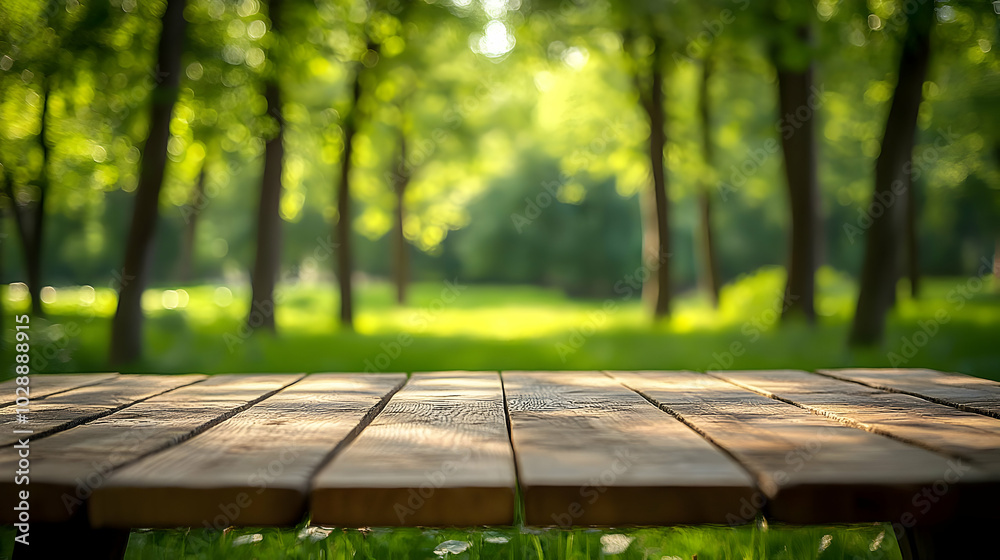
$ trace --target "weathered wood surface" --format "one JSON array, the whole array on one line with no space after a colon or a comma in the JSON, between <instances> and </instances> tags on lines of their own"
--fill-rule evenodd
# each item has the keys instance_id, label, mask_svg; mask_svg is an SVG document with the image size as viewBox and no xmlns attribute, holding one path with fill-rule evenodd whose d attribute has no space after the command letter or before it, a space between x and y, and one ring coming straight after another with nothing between
<instances>
[{"instance_id":1,"label":"weathered wood surface","mask_svg":"<svg viewBox=\"0 0 1000 560\"><path fill-rule=\"evenodd\" d=\"M105 382L117 377L118 373L78 374L36 374L29 375L28 396L32 401L39 400L52 395L76 388ZM17 392L18 386L15 379L11 379L0 384L0 406L7 406L15 403L17 397L22 396L24 392Z\"/></svg>"},{"instance_id":2,"label":"weathered wood surface","mask_svg":"<svg viewBox=\"0 0 1000 560\"><path fill-rule=\"evenodd\" d=\"M754 506L765 506L769 518L795 523L817 523L881 521L930 523L963 515L979 515L998 495L997 481L957 460L844 424L784 402L766 397L708 375L688 372L613 372L613 377L648 397L729 452L754 473L762 491L727 520L731 523L752 517Z\"/></svg>"},{"instance_id":3,"label":"weathered wood surface","mask_svg":"<svg viewBox=\"0 0 1000 560\"><path fill-rule=\"evenodd\" d=\"M231 525L295 525L305 513L310 478L335 452L352 440L377 414L406 379L403 374L314 374L218 425L178 445L134 463L116 472L93 495L89 503L90 522L99 527L212 527L221 529Z\"/></svg>"},{"instance_id":4,"label":"weathered wood surface","mask_svg":"<svg viewBox=\"0 0 1000 560\"><path fill-rule=\"evenodd\" d=\"M302 375L218 375L201 382L158 395L112 414L55 434L30 444L30 475L31 519L42 522L63 522L86 510L85 503L93 491L104 483L114 470L135 460L178 443L226 419L299 379ZM25 487L16 485L13 477L0 478L0 497L6 503L14 503L16 492ZM0 471L12 473L17 470L17 456L4 454L0 459ZM13 523L15 511L8 508L0 510L0 523Z\"/></svg>"},{"instance_id":5,"label":"weathered wood surface","mask_svg":"<svg viewBox=\"0 0 1000 560\"><path fill-rule=\"evenodd\" d=\"M869 386L795 370L752 370L740 371L712 372L713 375L764 394L785 400L858 428L879 433L955 457L964 459L985 470L1000 474L1000 419L961 410L902 393L889 392Z\"/></svg>"},{"instance_id":6,"label":"weathered wood surface","mask_svg":"<svg viewBox=\"0 0 1000 560\"><path fill-rule=\"evenodd\" d=\"M600 372L550 373L506 372L502 374L508 404L513 444L528 525L587 525L660 524L725 522L728 514L741 508L741 500L750 500L754 491L750 476L734 461L683 424Z\"/></svg>"},{"instance_id":7,"label":"weathered wood surface","mask_svg":"<svg viewBox=\"0 0 1000 560\"><path fill-rule=\"evenodd\" d=\"M153 396L206 379L205 375L119 375L111 380L95 385L81 387L53 395L30 405L26 423L18 422L16 405L0 408L0 446L14 445L19 439L30 437L35 441L47 435L105 416ZM14 430L28 430L30 434L14 433Z\"/></svg>"},{"instance_id":8,"label":"weathered wood surface","mask_svg":"<svg viewBox=\"0 0 1000 560\"><path fill-rule=\"evenodd\" d=\"M1000 418L1000 383L994 381L957 373L949 373L926 369L857 369L829 369L817 370L820 374L865 384L880 389L908 394L968 411Z\"/></svg>"},{"instance_id":9,"label":"weathered wood surface","mask_svg":"<svg viewBox=\"0 0 1000 560\"><path fill-rule=\"evenodd\" d=\"M446 526L513 525L514 516L516 475L507 426L502 387L498 373L444 372L414 374L403 389L398 392L374 421L315 477L310 501L312 522L323 525L346 526Z\"/></svg>"}]
</instances>

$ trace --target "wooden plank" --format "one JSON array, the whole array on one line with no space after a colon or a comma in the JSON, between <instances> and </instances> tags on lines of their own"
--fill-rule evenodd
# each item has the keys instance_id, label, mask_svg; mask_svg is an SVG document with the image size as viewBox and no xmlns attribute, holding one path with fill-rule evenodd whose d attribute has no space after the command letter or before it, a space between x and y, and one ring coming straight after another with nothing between
<instances>
[{"instance_id":1,"label":"wooden plank","mask_svg":"<svg viewBox=\"0 0 1000 560\"><path fill-rule=\"evenodd\" d=\"M204 381L155 396L110 415L47 437L30 445L30 488L31 520L43 522L66 522L78 513L87 511L84 504L94 489L100 487L114 470L140 458L181 442L243 410L302 377L298 375L254 375L215 375ZM15 485L13 477L0 478L0 495L6 503L15 503L16 492L26 487ZM17 457L5 456L0 461L0 472L16 472ZM15 511L0 508L0 523L13 523Z\"/></svg>"},{"instance_id":2,"label":"wooden plank","mask_svg":"<svg viewBox=\"0 0 1000 560\"><path fill-rule=\"evenodd\" d=\"M713 376L726 380L762 394L798 405L820 414L824 414L852 426L871 431L969 461L987 471L1000 474L1000 420L979 414L967 412L906 394L888 392L868 386L794 370L712 371Z\"/></svg>"},{"instance_id":3,"label":"wooden plank","mask_svg":"<svg viewBox=\"0 0 1000 560\"><path fill-rule=\"evenodd\" d=\"M43 399L48 396L80 387L102 383L117 377L118 373L99 373L97 374L33 374L29 375L28 395L31 401ZM0 398L9 400L0 401L0 406L7 406L15 403L16 396L15 392L18 387L14 378L0 384Z\"/></svg>"},{"instance_id":4,"label":"wooden plank","mask_svg":"<svg viewBox=\"0 0 1000 560\"><path fill-rule=\"evenodd\" d=\"M100 384L81 387L50 396L39 402L32 402L26 415L27 423L18 422L18 407L14 405L0 408L0 446L9 446L26 437L36 440L46 436L110 414L150 397L203 380L205 375L121 375Z\"/></svg>"},{"instance_id":5,"label":"wooden plank","mask_svg":"<svg viewBox=\"0 0 1000 560\"><path fill-rule=\"evenodd\" d=\"M502 386L498 373L443 372L414 374L404 388L396 394L378 417L358 437L316 475L311 492L311 518L313 523L338 526L445 526L512 525L514 520L516 474L507 427Z\"/></svg>"},{"instance_id":6,"label":"wooden plank","mask_svg":"<svg viewBox=\"0 0 1000 560\"><path fill-rule=\"evenodd\" d=\"M829 523L887 521L910 524L926 524L967 515L979 515L1000 493L996 480L968 464L876 434L851 427L799 407L752 392L708 375L688 372L612 372L612 376L656 402L663 409L679 417L734 456L754 473L761 491L747 504L765 508L768 518L795 523ZM752 516L750 506L732 513L727 521L734 523Z\"/></svg>"},{"instance_id":7,"label":"wooden plank","mask_svg":"<svg viewBox=\"0 0 1000 560\"><path fill-rule=\"evenodd\" d=\"M90 522L98 527L209 527L221 529L231 525L273 526L298 524L305 512L309 482L315 471L362 430L375 416L406 379L404 374L314 374L222 423L174 447L131 464L112 475L105 484L95 491L89 503Z\"/></svg>"},{"instance_id":8,"label":"wooden plank","mask_svg":"<svg viewBox=\"0 0 1000 560\"><path fill-rule=\"evenodd\" d=\"M750 476L740 466L691 429L605 375L595 372L550 373L536 372L502 372L508 406L512 439L528 525L606 525L702 523L725 522L727 513L738 510L742 500L750 500L754 491Z\"/></svg>"},{"instance_id":9,"label":"wooden plank","mask_svg":"<svg viewBox=\"0 0 1000 560\"><path fill-rule=\"evenodd\" d=\"M863 384L888 391L904 393L971 412L1000 418L1000 383L959 373L950 373L927 369L873 369L854 368L850 369L829 369L817 370L819 374Z\"/></svg>"}]
</instances>

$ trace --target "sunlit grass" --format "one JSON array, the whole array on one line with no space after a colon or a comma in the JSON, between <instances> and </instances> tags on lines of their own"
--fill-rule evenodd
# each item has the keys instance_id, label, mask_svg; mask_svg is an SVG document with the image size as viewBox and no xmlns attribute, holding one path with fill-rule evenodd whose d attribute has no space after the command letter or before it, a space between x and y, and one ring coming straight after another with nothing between
<instances>
[{"instance_id":1,"label":"sunlit grass","mask_svg":"<svg viewBox=\"0 0 1000 560\"><path fill-rule=\"evenodd\" d=\"M847 276L822 268L817 278L817 325L780 322L783 270L767 267L723 287L719 309L713 309L704 293L684 293L675 298L672 318L654 322L636 290L605 299L576 300L554 290L528 286L489 286L426 282L413 285L408 305L396 306L392 285L371 282L360 284L356 298L355 331L344 330L337 319L338 299L334 286L326 284L281 285L277 315L278 337L260 333L246 337L249 291L247 286L192 285L151 288L144 295L147 316L146 359L127 370L171 372L330 371L390 371L532 369L652 369L815 368L857 366L929 367L1000 378L1000 360L991 335L1000 325L1000 296L989 279L953 278L925 279L922 296L914 301L901 282L897 306L890 318L884 347L862 350L847 349L846 339L855 304L856 286ZM36 371L104 371L116 295L109 287L92 287L55 287L46 319L36 319L32 327ZM21 286L4 287L6 313L27 312L29 303ZM935 333L910 356L901 354L902 347L921 330Z\"/></svg>"}]
</instances>

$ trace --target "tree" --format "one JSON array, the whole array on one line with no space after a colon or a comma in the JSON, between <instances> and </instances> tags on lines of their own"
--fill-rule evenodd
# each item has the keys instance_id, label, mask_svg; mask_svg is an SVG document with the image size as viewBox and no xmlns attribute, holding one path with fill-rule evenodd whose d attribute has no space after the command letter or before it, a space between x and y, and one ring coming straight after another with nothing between
<instances>
[{"instance_id":1,"label":"tree","mask_svg":"<svg viewBox=\"0 0 1000 560\"><path fill-rule=\"evenodd\" d=\"M802 315L811 323L815 321L814 297L817 262L817 247L820 230L819 199L816 163L815 121L816 95L813 88L813 65L811 53L811 32L809 23L802 23L795 28L795 38L788 38L784 44L776 45L773 56L777 67L781 143L784 160L784 169L790 204L790 247L782 317Z\"/></svg>"},{"instance_id":2,"label":"tree","mask_svg":"<svg viewBox=\"0 0 1000 560\"><path fill-rule=\"evenodd\" d=\"M712 221L712 186L707 181L703 180L698 196L700 219L700 240L702 257L701 262L703 272L701 276L704 287L709 293L713 306L717 307L719 302L720 280L714 247ZM712 124L711 101L709 93L709 86L713 62L711 54L706 54L702 61L702 78L699 85L699 117L702 133L702 155L705 166L710 169L714 164L714 152L712 140Z\"/></svg>"},{"instance_id":3,"label":"tree","mask_svg":"<svg viewBox=\"0 0 1000 560\"><path fill-rule=\"evenodd\" d=\"M641 107L649 122L648 155L651 172L650 192L641 197L643 237L643 265L649 269L648 279L643 284L643 299L648 302L656 318L669 316L671 295L669 257L670 236L669 211L664 163L666 143L666 118L664 106L664 51L666 47L659 33L654 30L650 34L627 42L632 45L632 57L635 62L633 78ZM641 69L637 61L648 57L648 68ZM632 31L627 29L623 36L632 37ZM648 48L649 53L641 52Z\"/></svg>"},{"instance_id":4,"label":"tree","mask_svg":"<svg viewBox=\"0 0 1000 560\"><path fill-rule=\"evenodd\" d=\"M640 100L650 122L649 153L652 175L652 185L655 213L656 238L655 242L650 239L653 250L648 256L655 256L656 270L650 274L650 279L655 278L655 298L652 303L654 316L658 318L668 316L670 312L671 289L668 258L670 254L669 200L667 196L664 162L666 140L663 86L663 42L654 38L652 65L647 93L640 90ZM646 266L653 266L649 261Z\"/></svg>"},{"instance_id":5,"label":"tree","mask_svg":"<svg viewBox=\"0 0 1000 560\"><path fill-rule=\"evenodd\" d=\"M5 181L4 188L11 205L21 244L27 278L27 284L31 302L32 314L36 316L43 316L44 312L40 295L42 286L41 272L42 258L42 249L45 215L45 201L49 185L50 149L46 133L48 126L48 111L51 83L51 77L43 77L42 102L39 131L37 137L42 153L41 169L37 181L38 195L33 204L20 204L10 181Z\"/></svg>"},{"instance_id":6,"label":"tree","mask_svg":"<svg viewBox=\"0 0 1000 560\"><path fill-rule=\"evenodd\" d=\"M37 139L42 154L41 165L35 183L38 194L33 203L29 202L22 204L16 196L13 184L7 180L3 186L10 201L21 244L31 304L32 314L36 316L45 316L40 295L42 286L42 260L46 199L49 190L51 159L50 155L49 122L49 103L54 76L58 72L61 46L59 40L55 38L55 44L41 53L42 60L34 67L41 69L41 106ZM60 23L65 23L65 16L59 22L55 16L58 12L59 3L51 0L46 5L44 15L47 24L58 28Z\"/></svg>"},{"instance_id":7,"label":"tree","mask_svg":"<svg viewBox=\"0 0 1000 560\"><path fill-rule=\"evenodd\" d=\"M919 251L917 195L912 177L906 176L906 193L905 206L906 210L905 237L907 262L907 269L911 298L919 298L920 288L920 274Z\"/></svg>"},{"instance_id":8,"label":"tree","mask_svg":"<svg viewBox=\"0 0 1000 560\"><path fill-rule=\"evenodd\" d=\"M860 280L860 291L850 337L851 345L871 345L881 342L884 335L885 318L895 293L905 208L897 203L902 198L904 207L910 183L912 153L916 131L916 121L923 94L923 86L930 57L930 41L934 18L934 3L928 0L918 3L907 17L907 28L899 61L897 79L875 169L875 184L871 208L882 208L881 216L871 216L872 224L866 235L865 255Z\"/></svg>"},{"instance_id":9,"label":"tree","mask_svg":"<svg viewBox=\"0 0 1000 560\"><path fill-rule=\"evenodd\" d=\"M178 281L187 282L191 281L194 260L196 235L198 222L205 197L205 181L207 164L203 163L195 183L191 190L190 198L182 213L185 222L178 267Z\"/></svg>"},{"instance_id":10,"label":"tree","mask_svg":"<svg viewBox=\"0 0 1000 560\"><path fill-rule=\"evenodd\" d=\"M280 208L282 185L281 181L284 155L283 136L285 127L281 104L281 91L278 79L278 68L274 68L265 85L265 96L269 113L276 125L275 133L266 141L263 172L257 218L256 253L251 279L252 290L251 305L247 321L251 328L263 328L275 333L275 308L274 291L278 276L282 243ZM271 20L271 32L280 37L282 0L271 0L269 4L269 16Z\"/></svg>"},{"instance_id":11,"label":"tree","mask_svg":"<svg viewBox=\"0 0 1000 560\"><path fill-rule=\"evenodd\" d=\"M352 284L351 223L350 179L354 139L357 129L357 124L361 117L358 107L362 93L361 82L364 62L357 62L351 92L351 107L343 125L343 150L341 158L341 168L337 193L337 203L338 217L335 229L336 240L339 245L337 255L337 275L340 292L340 322L345 328L353 329L353 291ZM367 51L364 56L377 58L376 46L369 41Z\"/></svg>"},{"instance_id":12,"label":"tree","mask_svg":"<svg viewBox=\"0 0 1000 560\"><path fill-rule=\"evenodd\" d=\"M396 291L397 303L401 305L406 303L409 274L409 244L406 240L404 233L405 211L405 198L406 188L410 181L411 171L407 162L406 139L404 130L401 125L399 136L399 153L396 173L392 174L392 185L396 200L394 217L393 240L393 265L392 270Z\"/></svg>"},{"instance_id":13,"label":"tree","mask_svg":"<svg viewBox=\"0 0 1000 560\"><path fill-rule=\"evenodd\" d=\"M169 126L179 85L181 59L186 23L184 17L185 0L168 0L161 19L162 27L157 54L156 78L151 97L149 134L145 144L140 177L137 189L121 275L117 309L112 324L110 360L112 365L130 363L141 356L143 312L141 306L141 297L146 284L151 250L158 214L159 195L162 186L170 131Z\"/></svg>"}]
</instances>

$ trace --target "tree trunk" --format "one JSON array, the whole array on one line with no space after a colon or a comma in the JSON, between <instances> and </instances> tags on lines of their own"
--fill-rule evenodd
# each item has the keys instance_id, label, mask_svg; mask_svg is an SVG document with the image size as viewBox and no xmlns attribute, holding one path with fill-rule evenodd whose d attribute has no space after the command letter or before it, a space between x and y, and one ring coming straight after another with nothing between
<instances>
[{"instance_id":1,"label":"tree trunk","mask_svg":"<svg viewBox=\"0 0 1000 560\"><path fill-rule=\"evenodd\" d=\"M648 262L656 262L658 256L658 232L655 195L652 189L642 189L639 194L640 213L642 234L641 263L644 268ZM658 276L654 273L650 273L642 283L641 288L641 301L651 312L655 309L659 291Z\"/></svg>"},{"instance_id":2,"label":"tree trunk","mask_svg":"<svg viewBox=\"0 0 1000 560\"><path fill-rule=\"evenodd\" d=\"M916 130L916 121L922 97L922 87L926 75L930 53L930 37L934 14L934 3L927 1L918 4L916 11L909 16L909 22L899 63L898 78L884 132L880 154L876 162L875 183L872 206L884 209L879 217L872 216L872 225L867 232L865 256L860 279L860 292L849 342L855 345L870 345L880 343L884 334L885 319L895 288L902 233L904 207L897 203L899 198L903 198L908 187L909 175L906 163L911 160Z\"/></svg>"},{"instance_id":3,"label":"tree trunk","mask_svg":"<svg viewBox=\"0 0 1000 560\"><path fill-rule=\"evenodd\" d=\"M151 96L149 135L145 144L141 170L121 274L117 312L112 322L110 361L113 366L132 362L141 356L142 326L143 320L141 297L146 284L158 211L159 198L166 162L166 149L170 134L169 125L175 100L178 92L182 46L186 23L183 15L185 0L168 0L162 19L162 29L159 43L156 83Z\"/></svg>"},{"instance_id":4,"label":"tree trunk","mask_svg":"<svg viewBox=\"0 0 1000 560\"><path fill-rule=\"evenodd\" d=\"M992 272L993 276L993 281L994 291L1000 292L1000 237L998 237L995 242Z\"/></svg>"},{"instance_id":5,"label":"tree trunk","mask_svg":"<svg viewBox=\"0 0 1000 560\"><path fill-rule=\"evenodd\" d=\"M269 113L277 120L278 128L276 135L267 141L265 147L265 158L257 220L256 254L252 277L252 292L251 307L247 321L251 329L262 328L275 333L275 313L274 290L277 280L280 261L282 231L280 214L281 180L283 160L283 134L284 124L281 111L281 98L279 86L273 78L267 82L265 93ZM276 6L272 1L271 10Z\"/></svg>"},{"instance_id":6,"label":"tree trunk","mask_svg":"<svg viewBox=\"0 0 1000 560\"><path fill-rule=\"evenodd\" d=\"M339 246L337 257L337 271L340 293L340 318L342 326L348 329L353 329L353 310L351 234L350 183L351 160L353 151L353 138L356 131L356 121L359 117L358 112L358 105L361 94L361 65L359 64L355 76L353 87L351 112L345 120L344 131L344 149L342 157L340 184L337 194L338 219L335 232Z\"/></svg>"},{"instance_id":7,"label":"tree trunk","mask_svg":"<svg viewBox=\"0 0 1000 560\"><path fill-rule=\"evenodd\" d=\"M406 162L406 146L405 137L401 130L400 137L400 151L397 171L393 176L393 186L396 198L394 238L394 259L393 274L396 287L397 303L402 306L406 303L409 274L409 248L404 235L405 202L405 193L410 177Z\"/></svg>"},{"instance_id":8,"label":"tree trunk","mask_svg":"<svg viewBox=\"0 0 1000 560\"><path fill-rule=\"evenodd\" d=\"M39 199L32 205L27 205L23 208L18 204L12 184L5 181L4 189L10 199L23 254L26 278L31 304L32 315L39 317L45 316L40 295L42 284L41 274L42 254L42 245L45 216L45 203L49 182L49 147L46 141L48 122L48 105L52 78L46 77L43 82L41 118L38 138L42 153L42 165L39 178L36 184L39 189Z\"/></svg>"},{"instance_id":9,"label":"tree trunk","mask_svg":"<svg viewBox=\"0 0 1000 560\"><path fill-rule=\"evenodd\" d=\"M194 251L198 219L204 202L206 165L203 163L188 204L190 210L184 212L185 225L182 242L178 271L178 278L180 282L185 283L190 282L192 276L194 257Z\"/></svg>"},{"instance_id":10,"label":"tree trunk","mask_svg":"<svg viewBox=\"0 0 1000 560\"><path fill-rule=\"evenodd\" d=\"M280 213L281 181L283 162L283 134L285 125L282 112L280 86L276 75L269 78L265 86L265 95L269 114L274 118L277 125L276 134L265 143L264 171L262 175L260 201L258 208L256 250L254 265L251 280L251 305L246 324L252 329L263 328L272 333L276 331L274 291L278 276L282 243L282 233ZM281 0L271 0L269 4L269 16L273 33L280 30Z\"/></svg>"},{"instance_id":11,"label":"tree trunk","mask_svg":"<svg viewBox=\"0 0 1000 560\"><path fill-rule=\"evenodd\" d=\"M22 208L17 204L15 191L9 182L5 182L4 189L11 202L12 211L21 245L32 312L33 316L44 316L40 297L41 285L40 274L41 252L40 245L35 238L35 234L42 230L38 224L44 214L43 207L44 195L33 205Z\"/></svg>"},{"instance_id":12,"label":"tree trunk","mask_svg":"<svg viewBox=\"0 0 1000 560\"><path fill-rule=\"evenodd\" d=\"M42 286L42 258L44 234L45 213L45 203L50 182L50 149L47 141L48 119L48 110L52 77L46 77L44 83L43 102L39 135L39 140L42 150L42 167L39 182L39 197L35 209L32 223L31 242L30 246L26 246L26 264L29 289L33 314L37 316L44 316L40 293Z\"/></svg>"},{"instance_id":13,"label":"tree trunk","mask_svg":"<svg viewBox=\"0 0 1000 560\"><path fill-rule=\"evenodd\" d=\"M651 293L656 295L651 298L654 317L659 318L668 316L670 312L670 281L668 261L669 253L669 203L666 193L666 184L664 162L664 150L666 141L663 90L663 74L658 62L662 56L658 51L654 59L651 79L650 94L643 104L650 121L649 153L652 171L653 185L653 199L655 211L655 239L652 238L652 230L647 230L648 235L644 235L644 261L643 266L648 268L650 282L655 280L655 284L643 290L644 296Z\"/></svg>"},{"instance_id":14,"label":"tree trunk","mask_svg":"<svg viewBox=\"0 0 1000 560\"><path fill-rule=\"evenodd\" d=\"M778 69L779 110L783 120L781 131L784 168L790 203L790 244L789 259L782 317L803 316L810 323L815 322L814 295L815 272L817 264L817 240L820 227L816 171L815 118L815 99L810 105L813 83L813 69L811 63L803 70L783 68ZM807 42L809 33L806 27L799 32ZM804 119L799 118L803 107L809 112L808 117Z\"/></svg>"},{"instance_id":15,"label":"tree trunk","mask_svg":"<svg viewBox=\"0 0 1000 560\"><path fill-rule=\"evenodd\" d=\"M4 221L6 217L4 209L0 208L0 278L3 278L3 259L6 247L5 241L6 237L5 225ZM9 295L9 285L6 294L0 294L0 317L5 317L4 301ZM7 182L5 174L1 164L0 166L0 181L5 191ZM0 337L0 351L4 350L4 337ZM15 203L11 199L11 206Z\"/></svg>"},{"instance_id":16,"label":"tree trunk","mask_svg":"<svg viewBox=\"0 0 1000 560\"><path fill-rule=\"evenodd\" d=\"M911 177L907 176L906 181L907 186L906 205L906 241L907 267L909 279L911 298L918 299L920 291L920 276L919 253L917 198L914 186ZM907 165L911 164L908 158Z\"/></svg>"},{"instance_id":17,"label":"tree trunk","mask_svg":"<svg viewBox=\"0 0 1000 560\"><path fill-rule=\"evenodd\" d=\"M711 218L712 214L711 203L711 186L707 181L703 181L698 199L700 215L700 246L702 254L702 263L703 271L702 278L703 288L707 290L710 296L713 307L718 307L719 300L720 282L715 254ZM705 166L710 169L714 163L714 152L711 135L711 108L708 88L712 70L712 59L707 55L703 62L703 73L699 91L699 112L703 136L702 153Z\"/></svg>"}]
</instances>

